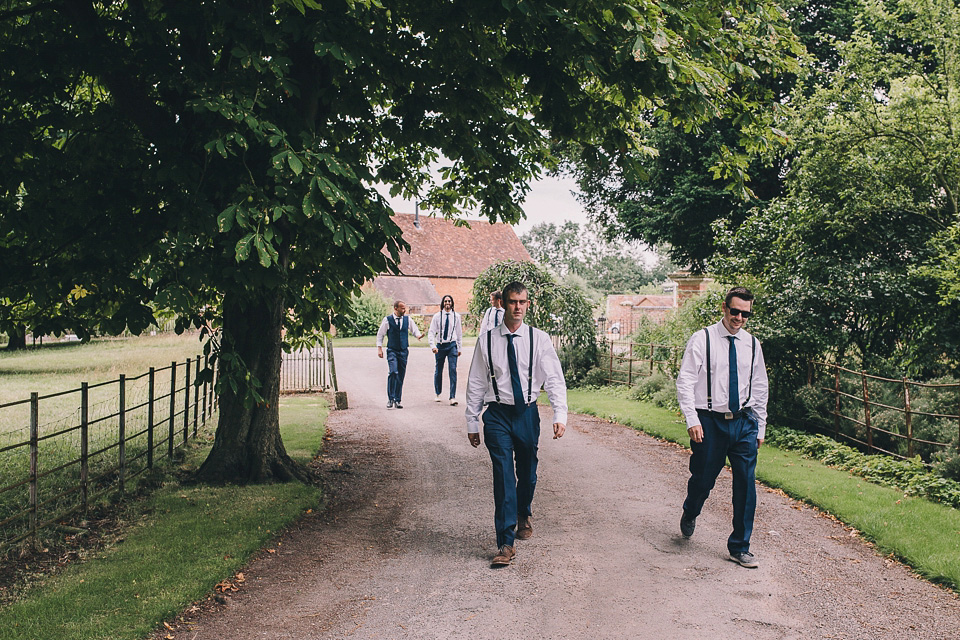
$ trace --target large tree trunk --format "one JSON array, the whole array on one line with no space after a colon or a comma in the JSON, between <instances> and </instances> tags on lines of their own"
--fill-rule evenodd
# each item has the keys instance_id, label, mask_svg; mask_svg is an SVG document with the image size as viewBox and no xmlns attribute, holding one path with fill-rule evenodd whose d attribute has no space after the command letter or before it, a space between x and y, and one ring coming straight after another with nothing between
<instances>
[{"instance_id":1,"label":"large tree trunk","mask_svg":"<svg viewBox=\"0 0 960 640\"><path fill-rule=\"evenodd\" d=\"M13 351L26 349L26 328L22 326L15 326L8 329L8 344L3 348L7 351Z\"/></svg>"},{"instance_id":2,"label":"large tree trunk","mask_svg":"<svg viewBox=\"0 0 960 640\"><path fill-rule=\"evenodd\" d=\"M244 305L237 298L224 300L220 369L221 386L219 400L219 419L213 449L197 473L198 479L209 482L258 482L300 480L308 480L307 471L287 455L280 437L278 408L281 358L282 296L274 295L261 301ZM254 402L246 393L255 379L261 384L256 390L262 399Z\"/></svg>"}]
</instances>

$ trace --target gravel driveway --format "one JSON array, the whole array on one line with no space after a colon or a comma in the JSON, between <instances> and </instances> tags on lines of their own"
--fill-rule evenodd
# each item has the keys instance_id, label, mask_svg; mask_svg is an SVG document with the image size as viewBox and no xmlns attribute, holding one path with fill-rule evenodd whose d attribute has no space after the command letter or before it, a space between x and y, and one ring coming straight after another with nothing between
<instances>
[{"instance_id":1,"label":"gravel driveway","mask_svg":"<svg viewBox=\"0 0 960 640\"><path fill-rule=\"evenodd\" d=\"M156 635L195 640L233 638L472 638L588 638L923 639L960 638L960 601L952 593L914 577L904 566L881 556L848 529L777 492L760 487L752 548L762 566L749 570L726 560L725 542L730 526L730 474L723 472L690 540L682 539L677 529L689 461L687 450L590 417L571 415L565 438L551 440L546 429L541 440L538 488L533 507L534 538L519 542L514 566L492 571L489 566L495 547L490 461L485 448L471 449L464 434L463 393L472 350L467 349L460 361L459 407L433 402L433 356L428 349L411 348L402 410L385 409L386 363L371 348L336 351L340 388L348 392L350 409L329 415L329 436L322 462L331 503L304 518L246 569L243 589L220 602L210 600L184 613L174 630ZM541 408L543 425L551 419L549 408Z\"/></svg>"}]
</instances>

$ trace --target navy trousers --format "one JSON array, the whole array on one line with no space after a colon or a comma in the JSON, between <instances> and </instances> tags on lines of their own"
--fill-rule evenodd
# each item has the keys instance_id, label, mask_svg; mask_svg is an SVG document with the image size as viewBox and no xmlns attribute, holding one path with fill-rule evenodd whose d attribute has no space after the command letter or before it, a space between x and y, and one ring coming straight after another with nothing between
<instances>
[{"instance_id":1,"label":"navy trousers","mask_svg":"<svg viewBox=\"0 0 960 640\"><path fill-rule=\"evenodd\" d=\"M389 370L387 382L387 390L388 400L397 403L401 401L403 383L407 364L408 350L398 350L386 348L386 357Z\"/></svg>"},{"instance_id":2,"label":"navy trousers","mask_svg":"<svg viewBox=\"0 0 960 640\"><path fill-rule=\"evenodd\" d=\"M536 485L537 455L540 430L540 420L536 403L531 404L518 415L514 415L514 406L491 403L482 416L484 440L492 461L495 507L495 528L498 548L504 545L513 545L518 518L532 516L531 507Z\"/></svg>"},{"instance_id":3,"label":"navy trousers","mask_svg":"<svg viewBox=\"0 0 960 640\"><path fill-rule=\"evenodd\" d=\"M448 370L450 385L450 398L452 399L456 396L457 376L456 370L458 358L457 351L457 346L455 342L448 342L450 343L437 344L437 352L435 356L436 365L434 379L434 384L436 395L440 395L442 390L442 377L444 361L446 360L448 364Z\"/></svg>"},{"instance_id":4,"label":"navy trousers","mask_svg":"<svg viewBox=\"0 0 960 640\"><path fill-rule=\"evenodd\" d=\"M755 470L758 451L758 422L752 414L745 412L738 418L726 420L705 411L697 410L704 434L702 443L691 442L692 454L689 465L691 476L688 482L686 499L682 507L687 518L698 517L728 457L733 475L732 503L733 507L733 531L728 540L728 550L732 553L748 552L752 532L756 505Z\"/></svg>"}]
</instances>

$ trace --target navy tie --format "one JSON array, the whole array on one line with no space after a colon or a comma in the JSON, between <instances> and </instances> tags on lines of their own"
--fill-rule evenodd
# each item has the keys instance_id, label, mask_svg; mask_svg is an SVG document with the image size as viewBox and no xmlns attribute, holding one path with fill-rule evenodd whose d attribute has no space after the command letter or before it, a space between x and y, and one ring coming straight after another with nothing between
<instances>
[{"instance_id":1,"label":"navy tie","mask_svg":"<svg viewBox=\"0 0 960 640\"><path fill-rule=\"evenodd\" d=\"M738 371L738 364L736 348L736 340L735 336L727 336L730 341L729 358L729 411L735 412L740 410Z\"/></svg>"},{"instance_id":2,"label":"navy tie","mask_svg":"<svg viewBox=\"0 0 960 640\"><path fill-rule=\"evenodd\" d=\"M495 316L494 327L498 326L500 321L499 312L501 312L497 309L495 309Z\"/></svg>"},{"instance_id":3,"label":"navy tie","mask_svg":"<svg viewBox=\"0 0 960 640\"><path fill-rule=\"evenodd\" d=\"M442 341L445 342L447 341L448 330L449 320L449 312L445 314L444 328L443 331Z\"/></svg>"},{"instance_id":4,"label":"navy tie","mask_svg":"<svg viewBox=\"0 0 960 640\"><path fill-rule=\"evenodd\" d=\"M513 340L518 336L509 332L506 336L508 340L507 354L508 356L508 364L510 372L511 382L514 399L515 412L518 416L527 406L524 402L516 352L514 346Z\"/></svg>"}]
</instances>

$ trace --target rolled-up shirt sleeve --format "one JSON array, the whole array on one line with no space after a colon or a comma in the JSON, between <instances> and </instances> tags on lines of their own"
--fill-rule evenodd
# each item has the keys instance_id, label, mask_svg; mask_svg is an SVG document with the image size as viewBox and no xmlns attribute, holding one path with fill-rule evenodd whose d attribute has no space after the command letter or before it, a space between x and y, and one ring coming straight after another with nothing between
<instances>
[{"instance_id":1,"label":"rolled-up shirt sleeve","mask_svg":"<svg viewBox=\"0 0 960 640\"><path fill-rule=\"evenodd\" d=\"M487 388L489 375L485 349L486 345L484 341L478 340L474 352L469 371L466 394L465 413L468 433L479 433L480 415L482 411Z\"/></svg>"},{"instance_id":2,"label":"rolled-up shirt sleeve","mask_svg":"<svg viewBox=\"0 0 960 640\"><path fill-rule=\"evenodd\" d=\"M566 424L568 415L566 385L560 360L552 343L546 334L542 334L545 338L541 347L542 354L537 365L543 378L543 388L547 394L553 411L553 423L561 423Z\"/></svg>"},{"instance_id":3,"label":"rolled-up shirt sleeve","mask_svg":"<svg viewBox=\"0 0 960 640\"><path fill-rule=\"evenodd\" d=\"M388 327L388 320L389 316L386 316L382 321L377 333L376 340L376 347L383 347L383 339L387 333Z\"/></svg>"},{"instance_id":4,"label":"rolled-up shirt sleeve","mask_svg":"<svg viewBox=\"0 0 960 640\"><path fill-rule=\"evenodd\" d=\"M756 348L757 349L756 356L757 360L755 364L753 381L752 398L749 404L756 414L758 419L758 439L763 440L765 436L765 432L767 421L767 407L769 396L769 385L767 372L761 346L758 341Z\"/></svg>"},{"instance_id":5,"label":"rolled-up shirt sleeve","mask_svg":"<svg viewBox=\"0 0 960 640\"><path fill-rule=\"evenodd\" d=\"M705 343L702 331L698 331L688 340L682 360L676 383L678 403L686 421L687 428L700 425L700 420L696 411L696 386L704 365L704 353Z\"/></svg>"}]
</instances>

